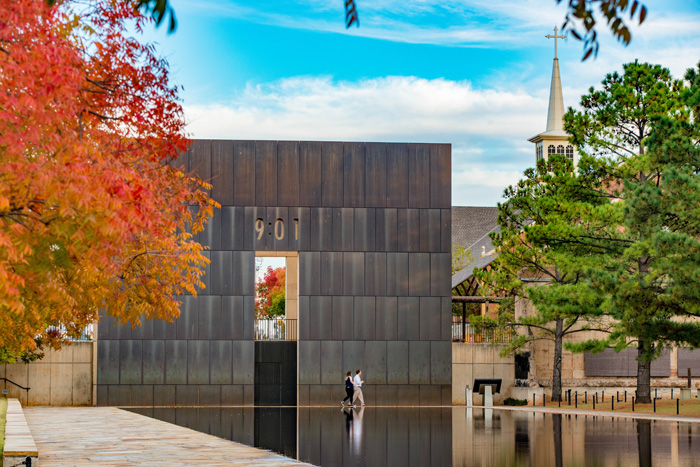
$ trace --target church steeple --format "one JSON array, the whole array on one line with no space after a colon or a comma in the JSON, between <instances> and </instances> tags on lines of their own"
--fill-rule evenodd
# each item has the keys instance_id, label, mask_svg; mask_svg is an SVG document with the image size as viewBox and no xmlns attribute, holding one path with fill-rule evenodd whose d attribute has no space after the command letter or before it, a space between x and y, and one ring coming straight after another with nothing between
<instances>
[{"instance_id":1,"label":"church steeple","mask_svg":"<svg viewBox=\"0 0 700 467\"><path fill-rule=\"evenodd\" d=\"M545 35L549 39L554 38L555 53L554 57L552 75L547 125L546 131L558 130L563 132L563 124L564 108L557 52L557 38L565 39L567 36L557 34L559 28L554 26L554 35Z\"/></svg>"},{"instance_id":2,"label":"church steeple","mask_svg":"<svg viewBox=\"0 0 700 467\"><path fill-rule=\"evenodd\" d=\"M546 131L548 132L554 130L563 131L563 124L564 108L563 98L559 68L558 58L554 58L550 92L548 115Z\"/></svg>"},{"instance_id":3,"label":"church steeple","mask_svg":"<svg viewBox=\"0 0 700 467\"><path fill-rule=\"evenodd\" d=\"M561 154L567 156L576 166L578 161L578 153L575 149L568 141L569 135L563 130L563 120L565 111L557 53L557 39L563 39L567 36L562 35L558 35L558 29L555 25L554 31L554 35L546 35L545 37L554 39L555 51L553 64L550 92L546 131L529 139L529 141L535 143L536 147L536 161L543 159L547 160L551 154Z\"/></svg>"}]
</instances>

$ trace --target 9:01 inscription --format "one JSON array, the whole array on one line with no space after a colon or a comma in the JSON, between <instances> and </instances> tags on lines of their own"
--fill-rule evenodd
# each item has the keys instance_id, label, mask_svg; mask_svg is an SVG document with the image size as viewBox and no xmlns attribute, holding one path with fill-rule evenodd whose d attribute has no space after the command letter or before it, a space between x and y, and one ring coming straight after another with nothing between
<instances>
[{"instance_id":1,"label":"9:01 inscription","mask_svg":"<svg viewBox=\"0 0 700 467\"><path fill-rule=\"evenodd\" d=\"M274 228L272 222L267 222L269 230L268 235L274 235L275 239L279 240L283 240L286 234L285 223L283 219L277 218L274 222ZM265 221L261 218L257 218L255 221L255 230L257 233L257 240L261 240L265 232ZM298 219L293 219L294 229L294 240L299 240L299 232Z\"/></svg>"}]
</instances>

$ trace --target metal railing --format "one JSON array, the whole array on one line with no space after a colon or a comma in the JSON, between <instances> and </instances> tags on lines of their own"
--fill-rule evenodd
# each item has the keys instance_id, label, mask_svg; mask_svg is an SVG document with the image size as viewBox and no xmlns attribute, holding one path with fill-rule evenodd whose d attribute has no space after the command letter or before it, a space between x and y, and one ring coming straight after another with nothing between
<instances>
[{"instance_id":1,"label":"metal railing","mask_svg":"<svg viewBox=\"0 0 700 467\"><path fill-rule=\"evenodd\" d=\"M75 342L89 341L93 341L94 337L94 326L91 324L82 330L80 337L75 338L69 337L68 340ZM50 326L47 330L47 332L56 332L62 335L66 335L66 330L65 326Z\"/></svg>"},{"instance_id":2,"label":"metal railing","mask_svg":"<svg viewBox=\"0 0 700 467\"><path fill-rule=\"evenodd\" d=\"M255 319L255 340L268 340L291 341L297 341L297 319L288 319L280 318L278 319Z\"/></svg>"},{"instance_id":3,"label":"metal railing","mask_svg":"<svg viewBox=\"0 0 700 467\"><path fill-rule=\"evenodd\" d=\"M461 317L453 317L452 322L452 338L453 342L477 343L502 344L506 344L512 342L516 335L515 331L511 328L506 329L492 328L484 328L477 331L468 322L462 323Z\"/></svg>"}]
</instances>

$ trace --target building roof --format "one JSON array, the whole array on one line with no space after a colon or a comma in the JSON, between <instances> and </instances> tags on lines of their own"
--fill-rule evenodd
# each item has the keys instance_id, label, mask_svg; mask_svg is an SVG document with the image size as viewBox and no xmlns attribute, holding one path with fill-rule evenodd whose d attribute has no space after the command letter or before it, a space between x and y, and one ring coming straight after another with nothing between
<instances>
[{"instance_id":1,"label":"building roof","mask_svg":"<svg viewBox=\"0 0 700 467\"><path fill-rule=\"evenodd\" d=\"M452 246L461 245L469 250L474 260L452 276L452 288L471 277L475 269L484 267L494 260L497 256L494 250L489 234L500 230L497 220L499 211L497 207L481 207L453 206L452 211Z\"/></svg>"}]
</instances>

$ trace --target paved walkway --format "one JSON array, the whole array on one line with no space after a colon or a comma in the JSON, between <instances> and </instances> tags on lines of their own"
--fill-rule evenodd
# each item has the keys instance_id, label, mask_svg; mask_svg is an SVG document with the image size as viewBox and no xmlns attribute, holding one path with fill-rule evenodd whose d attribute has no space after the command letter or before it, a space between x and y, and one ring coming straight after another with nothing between
<instances>
[{"instance_id":1,"label":"paved walkway","mask_svg":"<svg viewBox=\"0 0 700 467\"><path fill-rule=\"evenodd\" d=\"M304 466L308 465L270 452L229 441L133 413L110 407L61 408L57 407L24 407L24 413L39 451L39 463L43 466L196 466Z\"/></svg>"}]
</instances>

